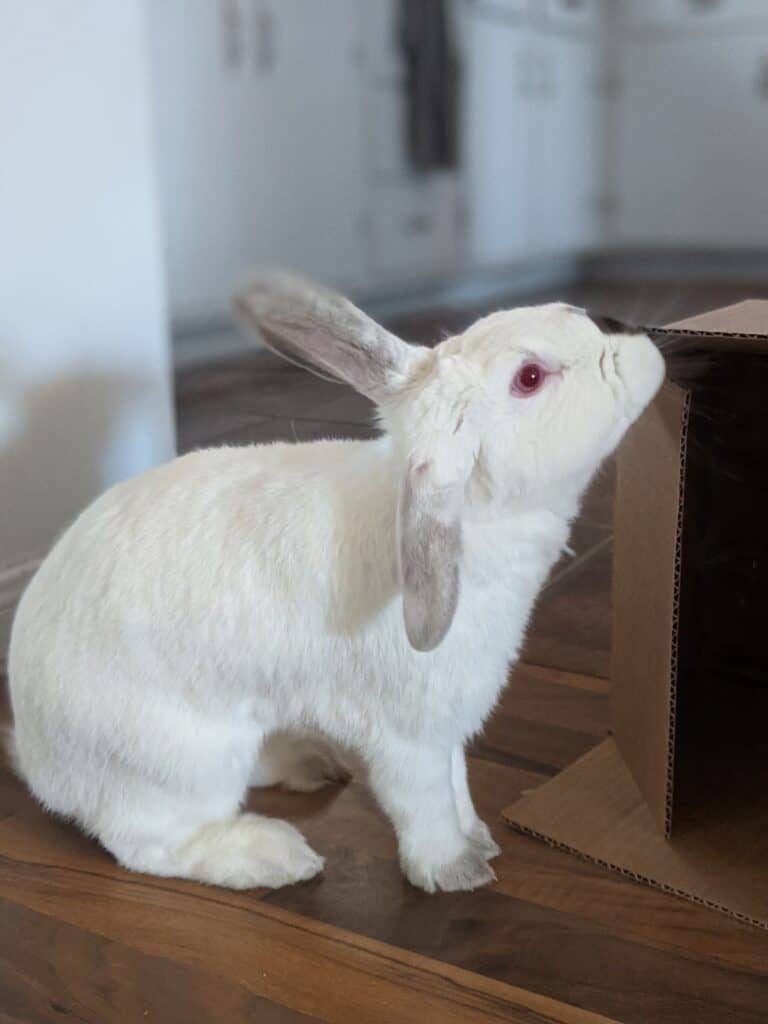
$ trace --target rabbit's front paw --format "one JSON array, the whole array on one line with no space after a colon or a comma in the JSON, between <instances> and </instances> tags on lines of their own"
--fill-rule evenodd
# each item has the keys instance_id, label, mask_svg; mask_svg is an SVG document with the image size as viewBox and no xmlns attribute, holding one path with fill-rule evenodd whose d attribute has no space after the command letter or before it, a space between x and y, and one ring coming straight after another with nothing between
<instances>
[{"instance_id":1,"label":"rabbit's front paw","mask_svg":"<svg viewBox=\"0 0 768 1024\"><path fill-rule=\"evenodd\" d=\"M468 833L468 838L477 846L482 850L483 854L487 860L495 859L501 852L501 848L495 840L488 826L483 821L478 818Z\"/></svg>"},{"instance_id":2,"label":"rabbit's front paw","mask_svg":"<svg viewBox=\"0 0 768 1024\"><path fill-rule=\"evenodd\" d=\"M464 850L455 857L444 863L438 863L410 858L403 860L403 870L410 883L431 893L437 890L447 891L464 891L473 890L496 880L496 875L487 862L487 855L479 845L469 841Z\"/></svg>"}]
</instances>

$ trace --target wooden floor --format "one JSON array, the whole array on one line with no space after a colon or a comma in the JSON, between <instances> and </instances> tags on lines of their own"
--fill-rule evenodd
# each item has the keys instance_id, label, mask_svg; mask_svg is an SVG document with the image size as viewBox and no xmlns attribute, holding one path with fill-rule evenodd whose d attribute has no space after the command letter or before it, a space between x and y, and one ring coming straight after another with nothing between
<instances>
[{"instance_id":1,"label":"wooden floor","mask_svg":"<svg viewBox=\"0 0 768 1024\"><path fill-rule=\"evenodd\" d=\"M253 794L251 807L295 821L328 861L322 878L276 892L234 893L193 884L136 876L119 869L96 844L43 814L7 770L0 773L0 1022L81 1021L217 1021L460 1024L483 1021L654 1024L742 1024L768 1021L768 935L695 905L646 888L506 829L499 812L519 794L537 786L598 742L608 731L612 474L610 465L595 483L573 535L574 555L559 564L539 602L522 664L513 672L503 704L471 752L471 782L478 806L503 848L496 885L476 893L427 896L406 884L398 871L394 836L365 788L357 781L308 796L268 791ZM209 444L336 436L370 437L370 409L364 400L288 367L262 352L250 357L187 371L176 382L180 449ZM727 285L716 288L581 289L563 297L610 313L661 322L759 291ZM426 339L465 323L470 313L411 318L397 326L409 337Z\"/></svg>"}]
</instances>

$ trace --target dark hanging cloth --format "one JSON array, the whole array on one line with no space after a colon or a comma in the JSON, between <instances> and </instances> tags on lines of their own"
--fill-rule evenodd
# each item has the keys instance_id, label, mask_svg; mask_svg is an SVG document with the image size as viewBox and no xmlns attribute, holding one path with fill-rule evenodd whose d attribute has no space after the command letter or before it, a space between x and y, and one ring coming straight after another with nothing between
<instances>
[{"instance_id":1,"label":"dark hanging cloth","mask_svg":"<svg viewBox=\"0 0 768 1024\"><path fill-rule=\"evenodd\" d=\"M459 90L460 68L453 42L448 8L450 0L400 0L399 15L399 38L406 70L406 118L408 154L415 169L423 172L455 168L458 162L459 110Z\"/></svg>"}]
</instances>

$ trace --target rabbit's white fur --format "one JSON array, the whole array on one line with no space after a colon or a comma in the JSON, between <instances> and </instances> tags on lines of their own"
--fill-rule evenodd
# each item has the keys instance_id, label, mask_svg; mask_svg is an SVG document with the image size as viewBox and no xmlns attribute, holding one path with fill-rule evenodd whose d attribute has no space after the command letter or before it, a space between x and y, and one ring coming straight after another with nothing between
<instances>
[{"instance_id":1,"label":"rabbit's white fur","mask_svg":"<svg viewBox=\"0 0 768 1024\"><path fill-rule=\"evenodd\" d=\"M400 345L361 382L345 363L340 372L378 400L387 433L378 440L225 448L195 452L111 489L94 503L60 539L29 586L16 615L9 658L18 769L46 808L73 819L131 869L234 887L277 886L314 876L324 862L289 824L238 812L250 782L312 788L343 769L310 735L356 750L366 764L371 786L397 832L403 871L424 890L473 888L494 878L488 862L499 850L474 809L467 785L464 746L492 710L517 654L536 595L566 542L579 499L594 470L656 391L663 377L663 361L647 338L606 336L580 311L558 305L495 314L432 351ZM540 392L528 399L510 394L510 382L522 361L534 357L551 372ZM447 602L433 590L450 588L455 575L459 588ZM328 332L344 333L336 318Z\"/></svg>"}]
</instances>

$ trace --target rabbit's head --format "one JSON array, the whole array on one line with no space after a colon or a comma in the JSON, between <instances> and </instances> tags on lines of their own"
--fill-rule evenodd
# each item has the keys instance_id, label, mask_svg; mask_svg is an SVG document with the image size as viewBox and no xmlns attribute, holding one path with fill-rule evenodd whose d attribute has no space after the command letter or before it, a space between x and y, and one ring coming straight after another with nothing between
<instances>
[{"instance_id":1,"label":"rabbit's head","mask_svg":"<svg viewBox=\"0 0 768 1024\"><path fill-rule=\"evenodd\" d=\"M493 313L432 349L407 344L378 325L341 296L285 275L266 275L255 278L236 298L236 310L275 350L291 360L345 381L376 402L399 457L401 471L398 528L406 629L412 645L420 650L432 650L447 633L458 601L463 520L499 517L519 509L552 509L568 515L595 470L654 396L664 379L664 359L647 336L589 316L585 311L559 303Z\"/></svg>"}]
</instances>

